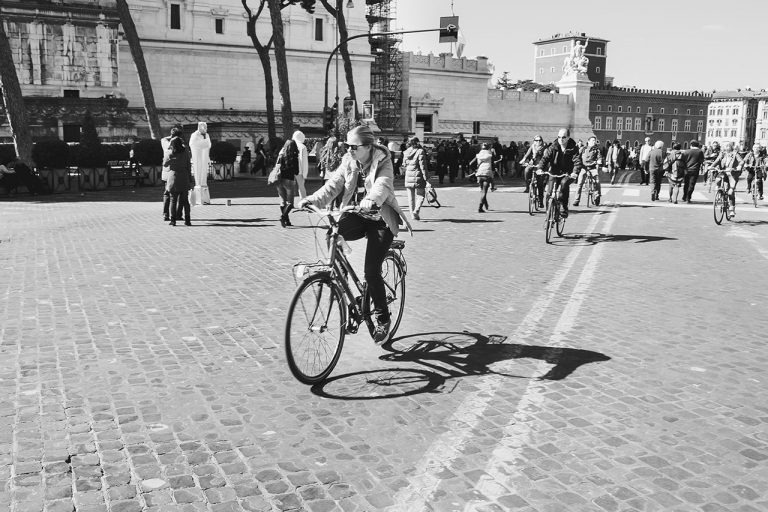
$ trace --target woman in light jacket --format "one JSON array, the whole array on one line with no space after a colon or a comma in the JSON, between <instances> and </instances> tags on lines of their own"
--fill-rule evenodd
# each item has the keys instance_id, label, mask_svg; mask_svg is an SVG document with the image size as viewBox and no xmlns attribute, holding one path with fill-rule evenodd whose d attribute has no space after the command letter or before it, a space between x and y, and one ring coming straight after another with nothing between
<instances>
[{"instance_id":1,"label":"woman in light jacket","mask_svg":"<svg viewBox=\"0 0 768 512\"><path fill-rule=\"evenodd\" d=\"M483 207L490 210L487 200L487 192L492 183L493 177L493 154L488 143L483 143L480 150L470 163L477 162L477 169L475 173L481 190L481 198L478 210L479 213L484 213Z\"/></svg>"},{"instance_id":2,"label":"woman in light jacket","mask_svg":"<svg viewBox=\"0 0 768 512\"><path fill-rule=\"evenodd\" d=\"M425 192L428 176L425 152L421 146L417 137L412 137L409 141L408 146L403 155L403 164L405 168L405 185L408 195L409 209L413 220L420 220L420 209L425 198Z\"/></svg>"},{"instance_id":3,"label":"woman in light jacket","mask_svg":"<svg viewBox=\"0 0 768 512\"><path fill-rule=\"evenodd\" d=\"M342 194L342 206L358 204L362 212L346 212L338 219L339 233L347 240L356 240L366 237L367 241L364 268L364 275L372 297L377 324L373 339L378 343L384 342L388 337L391 322L381 270L382 263L394 237L399 233L400 225L404 222L410 232L410 225L400 209L395 196L393 184L394 173L389 151L385 147L374 144L374 135L369 126L358 126L348 132L346 141L348 150L339 167L318 191L301 200L300 207L310 204L320 207L327 206L337 195ZM359 200L357 194L359 184L365 191L365 195Z\"/></svg>"}]
</instances>

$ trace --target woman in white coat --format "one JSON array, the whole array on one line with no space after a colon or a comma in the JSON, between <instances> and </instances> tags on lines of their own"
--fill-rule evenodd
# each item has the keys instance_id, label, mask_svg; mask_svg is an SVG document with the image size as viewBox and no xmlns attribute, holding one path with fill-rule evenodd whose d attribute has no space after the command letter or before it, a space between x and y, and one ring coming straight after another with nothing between
<instances>
[{"instance_id":1,"label":"woman in white coat","mask_svg":"<svg viewBox=\"0 0 768 512\"><path fill-rule=\"evenodd\" d=\"M192 172L195 179L195 204L210 204L210 195L207 183L208 171L210 162L210 158L209 154L211 146L211 141L210 137L207 133L207 124L204 122L199 122L197 131L192 134L189 141L189 145L192 155Z\"/></svg>"},{"instance_id":2,"label":"woman in white coat","mask_svg":"<svg viewBox=\"0 0 768 512\"><path fill-rule=\"evenodd\" d=\"M298 130L293 133L292 140L295 141L299 151L299 173L295 177L299 195L303 200L307 195L305 181L308 175L308 150L304 143L305 139L304 133Z\"/></svg>"}]
</instances>

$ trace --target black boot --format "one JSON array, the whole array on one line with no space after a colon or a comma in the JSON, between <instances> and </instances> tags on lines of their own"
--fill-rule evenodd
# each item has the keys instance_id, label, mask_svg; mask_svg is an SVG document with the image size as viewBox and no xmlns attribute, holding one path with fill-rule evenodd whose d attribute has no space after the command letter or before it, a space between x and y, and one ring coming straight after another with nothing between
<instances>
[{"instance_id":1,"label":"black boot","mask_svg":"<svg viewBox=\"0 0 768 512\"><path fill-rule=\"evenodd\" d=\"M286 227L285 204L280 207L281 213L280 219L280 223L282 227Z\"/></svg>"},{"instance_id":2,"label":"black boot","mask_svg":"<svg viewBox=\"0 0 768 512\"><path fill-rule=\"evenodd\" d=\"M288 204L285 209L284 218L284 219L285 226L292 226L291 221L290 223L289 215L290 211L294 208L292 204Z\"/></svg>"}]
</instances>

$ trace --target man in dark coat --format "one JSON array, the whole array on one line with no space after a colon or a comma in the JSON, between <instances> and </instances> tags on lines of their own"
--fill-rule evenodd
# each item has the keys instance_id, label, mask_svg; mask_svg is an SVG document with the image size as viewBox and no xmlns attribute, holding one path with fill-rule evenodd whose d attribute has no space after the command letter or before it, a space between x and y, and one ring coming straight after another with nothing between
<instances>
[{"instance_id":1,"label":"man in dark coat","mask_svg":"<svg viewBox=\"0 0 768 512\"><path fill-rule=\"evenodd\" d=\"M683 193L683 201L691 204L691 198L704 161L704 154L701 148L700 142L693 140L690 144L690 149L684 151L683 154L686 164Z\"/></svg>"},{"instance_id":2,"label":"man in dark coat","mask_svg":"<svg viewBox=\"0 0 768 512\"><path fill-rule=\"evenodd\" d=\"M581 170L582 164L578 145L570 136L569 129L561 129L558 133L557 139L546 149L538 165L539 170L547 170L550 174L546 187L546 198L551 195L553 187L560 183L560 193L558 197L561 207L562 217L568 217L569 186Z\"/></svg>"},{"instance_id":3,"label":"man in dark coat","mask_svg":"<svg viewBox=\"0 0 768 512\"><path fill-rule=\"evenodd\" d=\"M651 191L651 200L654 201L658 200L660 191L661 183L664 171L663 167L665 158L664 147L663 141L658 140L655 144L649 155L649 167Z\"/></svg>"},{"instance_id":4,"label":"man in dark coat","mask_svg":"<svg viewBox=\"0 0 768 512\"><path fill-rule=\"evenodd\" d=\"M611 177L610 184L615 184L615 178L617 170L621 169L623 170L626 166L628 154L625 148L621 146L621 143L618 139L613 141L612 145L607 152L605 161Z\"/></svg>"}]
</instances>

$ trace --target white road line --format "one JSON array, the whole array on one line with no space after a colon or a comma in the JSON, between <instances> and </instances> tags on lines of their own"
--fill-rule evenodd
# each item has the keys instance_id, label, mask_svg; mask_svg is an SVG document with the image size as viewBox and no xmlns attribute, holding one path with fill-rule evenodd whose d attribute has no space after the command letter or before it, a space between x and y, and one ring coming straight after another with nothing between
<instances>
[{"instance_id":1,"label":"white road line","mask_svg":"<svg viewBox=\"0 0 768 512\"><path fill-rule=\"evenodd\" d=\"M761 237L753 232L745 229L741 227L733 226L728 235L737 236L746 240L753 246L762 257L768 260L768 250L760 245L758 241Z\"/></svg>"},{"instance_id":2,"label":"white road line","mask_svg":"<svg viewBox=\"0 0 768 512\"><path fill-rule=\"evenodd\" d=\"M628 188L623 190L623 196L630 197L639 197L640 195L640 189Z\"/></svg>"},{"instance_id":3,"label":"white road line","mask_svg":"<svg viewBox=\"0 0 768 512\"><path fill-rule=\"evenodd\" d=\"M395 504L390 510L401 512L416 512L425 510L442 479L437 475L450 467L460 456L465 443L472 437L472 432L483 417L485 410L493 399L498 388L506 383L506 378L496 375L490 375L479 379L478 390L466 396L451 417L446 420L446 424L459 425L438 437L427 449L407 487L401 488L393 497ZM584 246L580 245L572 249L565 262L545 287L543 293L539 296L509 339L517 340L529 334L541 321L550 305L558 295L558 291L576 262ZM595 214L587 227L587 232L593 232L602 215ZM509 362L510 367L515 363ZM608 216L613 218L616 214Z\"/></svg>"},{"instance_id":4,"label":"white road line","mask_svg":"<svg viewBox=\"0 0 768 512\"><path fill-rule=\"evenodd\" d=\"M694 191L691 196L692 200L703 201L708 201L712 199L708 197L708 196L701 192Z\"/></svg>"},{"instance_id":5,"label":"white road line","mask_svg":"<svg viewBox=\"0 0 768 512\"><path fill-rule=\"evenodd\" d=\"M547 383L541 380L531 379L518 405L517 410L504 429L504 435L493 452L483 475L476 485L474 489L492 500L510 493L513 489L505 484L515 476L514 461L518 459L522 448L531 444L533 429L525 411L529 410L544 409L545 395L550 389ZM564 346L568 334L574 326L581 308L585 300L596 269L602 256L604 244L598 244L591 253L567 302L547 346L558 348ZM544 361L539 361L537 368L542 376L551 366ZM609 233L613 223L617 216L613 214L604 225L605 232ZM469 511L473 505L470 501L464 509Z\"/></svg>"}]
</instances>

